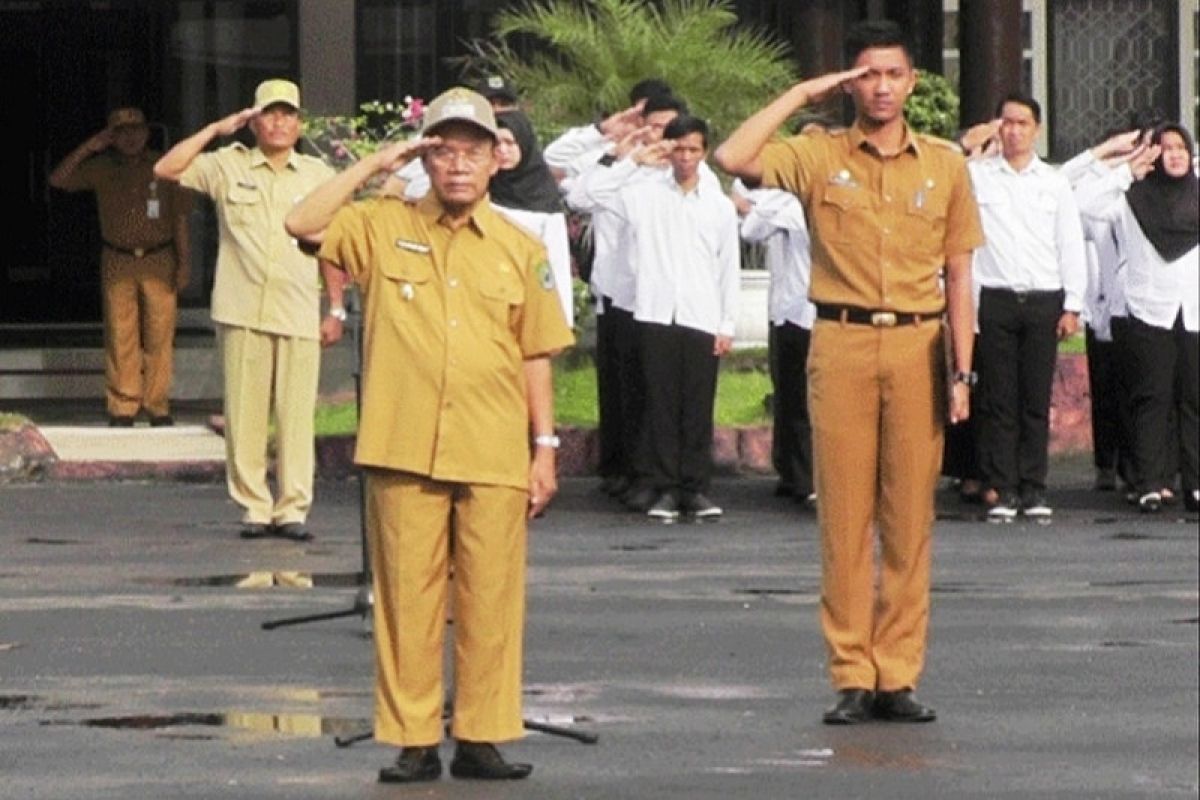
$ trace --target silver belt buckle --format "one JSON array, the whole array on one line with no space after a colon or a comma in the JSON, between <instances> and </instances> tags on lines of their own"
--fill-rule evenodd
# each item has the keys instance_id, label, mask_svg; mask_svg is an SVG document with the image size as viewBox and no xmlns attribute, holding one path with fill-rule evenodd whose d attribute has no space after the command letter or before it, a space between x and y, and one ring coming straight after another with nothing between
<instances>
[{"instance_id":1,"label":"silver belt buckle","mask_svg":"<svg viewBox=\"0 0 1200 800\"><path fill-rule=\"evenodd\" d=\"M886 311L877 311L871 313L870 321L872 326L877 327L894 327L897 323L897 317L894 312Z\"/></svg>"},{"instance_id":2,"label":"silver belt buckle","mask_svg":"<svg viewBox=\"0 0 1200 800\"><path fill-rule=\"evenodd\" d=\"M133 249L133 255L137 258L141 258L146 254L146 249L138 247Z\"/></svg>"}]
</instances>

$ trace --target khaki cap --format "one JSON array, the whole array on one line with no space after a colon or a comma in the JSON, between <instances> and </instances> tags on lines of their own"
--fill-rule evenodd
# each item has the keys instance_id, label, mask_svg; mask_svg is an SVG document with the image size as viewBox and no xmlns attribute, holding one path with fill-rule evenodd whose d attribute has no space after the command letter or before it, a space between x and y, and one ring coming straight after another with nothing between
<instances>
[{"instance_id":1,"label":"khaki cap","mask_svg":"<svg viewBox=\"0 0 1200 800\"><path fill-rule=\"evenodd\" d=\"M112 110L108 117L108 128L115 128L125 126L146 126L146 119L142 110L135 107L123 107Z\"/></svg>"},{"instance_id":2,"label":"khaki cap","mask_svg":"<svg viewBox=\"0 0 1200 800\"><path fill-rule=\"evenodd\" d=\"M255 92L254 107L261 109L271 105L280 103L285 104L295 109L300 109L300 98L299 87L293 82L282 79L269 79L259 84Z\"/></svg>"},{"instance_id":3,"label":"khaki cap","mask_svg":"<svg viewBox=\"0 0 1200 800\"><path fill-rule=\"evenodd\" d=\"M436 127L451 121L461 121L473 124L484 130L494 138L498 135L494 113L490 102L480 94L464 87L455 87L439 95L426 107L423 118L422 135L430 135Z\"/></svg>"}]
</instances>

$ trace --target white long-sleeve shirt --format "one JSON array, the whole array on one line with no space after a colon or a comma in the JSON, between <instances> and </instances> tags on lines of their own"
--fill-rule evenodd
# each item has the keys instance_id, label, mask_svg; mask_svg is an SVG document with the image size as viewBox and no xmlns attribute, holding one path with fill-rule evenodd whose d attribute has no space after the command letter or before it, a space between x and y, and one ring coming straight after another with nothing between
<instances>
[{"instance_id":1,"label":"white long-sleeve shirt","mask_svg":"<svg viewBox=\"0 0 1200 800\"><path fill-rule=\"evenodd\" d=\"M974 252L974 276L978 286L1019 291L1044 291L1065 290L1064 311L1082 312L1087 283L1086 251L1078 207L1067 179L1055 169L1036 157L1021 171L1014 170L1001 155L968 163L986 238L985 245Z\"/></svg>"},{"instance_id":2,"label":"white long-sleeve shirt","mask_svg":"<svg viewBox=\"0 0 1200 800\"><path fill-rule=\"evenodd\" d=\"M638 321L665 324L673 323L715 335L733 336L736 329L740 263L737 215L731 200L724 195L718 182L701 179L695 188L685 192L669 172L664 176L633 182L615 194L603 196L599 202L619 217L629 233L629 248L636 277L636 297L634 316Z\"/></svg>"},{"instance_id":3,"label":"white long-sleeve shirt","mask_svg":"<svg viewBox=\"0 0 1200 800\"><path fill-rule=\"evenodd\" d=\"M1098 341L1112 341L1111 318L1126 316L1124 255L1120 248L1112 225L1081 214L1087 254L1088 276L1082 316ZM1109 168L1088 149L1062 164L1059 170L1070 182L1078 205L1082 206L1088 184L1108 174Z\"/></svg>"},{"instance_id":4,"label":"white long-sleeve shirt","mask_svg":"<svg viewBox=\"0 0 1200 800\"><path fill-rule=\"evenodd\" d=\"M740 235L746 242L763 242L766 263L770 278L768 293L768 316L773 325L789 323L811 330L816 317L816 307L808 299L811 269L811 241L803 208L795 195L786 191L770 188L748 189L739 181L734 182L734 189L751 203L750 210L740 222Z\"/></svg>"},{"instance_id":5,"label":"white long-sleeve shirt","mask_svg":"<svg viewBox=\"0 0 1200 800\"><path fill-rule=\"evenodd\" d=\"M1123 164L1105 177L1082 186L1081 209L1088 218L1112 225L1125 256L1125 297L1129 314L1146 324L1170 330L1181 311L1185 329L1190 332L1200 331L1200 246L1192 247L1187 253L1169 262L1165 261L1143 232L1128 203L1125 192L1132 184L1133 176L1127 164Z\"/></svg>"},{"instance_id":6,"label":"white long-sleeve shirt","mask_svg":"<svg viewBox=\"0 0 1200 800\"><path fill-rule=\"evenodd\" d=\"M552 213L510 208L493 203L494 208L539 239L545 245L555 283L555 287L568 327L574 327L574 303L568 231L565 215L560 212Z\"/></svg>"}]
</instances>

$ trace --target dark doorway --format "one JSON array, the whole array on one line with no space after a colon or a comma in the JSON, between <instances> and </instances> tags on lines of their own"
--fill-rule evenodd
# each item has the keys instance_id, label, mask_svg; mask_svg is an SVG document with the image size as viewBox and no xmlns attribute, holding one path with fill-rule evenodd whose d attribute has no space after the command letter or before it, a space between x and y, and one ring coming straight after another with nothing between
<instances>
[{"instance_id":1,"label":"dark doorway","mask_svg":"<svg viewBox=\"0 0 1200 800\"><path fill-rule=\"evenodd\" d=\"M90 322L100 319L99 278L99 241L94 202L89 193L67 194L50 189L46 177L57 161L104 125L107 111L116 105L138 104L155 120L159 102L161 63L157 2L144 1L92 3L75 0L43 0L39 2L0 2L0 103L8 119L9 154L0 163L0 177L11 192L7 244L0 249L0 324L25 323Z\"/></svg>"}]
</instances>

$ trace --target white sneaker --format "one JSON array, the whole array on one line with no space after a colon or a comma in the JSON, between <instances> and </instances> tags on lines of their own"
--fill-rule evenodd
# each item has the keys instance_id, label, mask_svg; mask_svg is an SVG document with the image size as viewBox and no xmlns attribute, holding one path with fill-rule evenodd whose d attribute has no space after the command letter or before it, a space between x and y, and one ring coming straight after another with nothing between
<instances>
[{"instance_id":1,"label":"white sneaker","mask_svg":"<svg viewBox=\"0 0 1200 800\"><path fill-rule=\"evenodd\" d=\"M988 522L1011 522L1016 518L1019 512L1019 504L1015 497L1007 496L1002 498L988 510L987 515Z\"/></svg>"}]
</instances>

